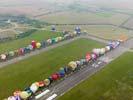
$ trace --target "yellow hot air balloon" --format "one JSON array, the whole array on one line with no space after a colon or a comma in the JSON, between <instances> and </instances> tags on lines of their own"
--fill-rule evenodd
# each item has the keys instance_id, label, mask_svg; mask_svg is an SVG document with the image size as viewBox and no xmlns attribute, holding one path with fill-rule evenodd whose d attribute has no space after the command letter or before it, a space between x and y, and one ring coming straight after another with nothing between
<instances>
[{"instance_id":1,"label":"yellow hot air balloon","mask_svg":"<svg viewBox=\"0 0 133 100\"><path fill-rule=\"evenodd\" d=\"M41 43L39 42L38 43L37 41L36 46L38 49L41 47Z\"/></svg>"},{"instance_id":2,"label":"yellow hot air balloon","mask_svg":"<svg viewBox=\"0 0 133 100\"><path fill-rule=\"evenodd\" d=\"M26 99L31 95L26 92L26 91L22 91L20 94L20 98L25 99Z\"/></svg>"},{"instance_id":3,"label":"yellow hot air balloon","mask_svg":"<svg viewBox=\"0 0 133 100\"><path fill-rule=\"evenodd\" d=\"M72 61L70 63L69 61L68 67L69 67L73 70L74 70L78 67L77 66L76 62Z\"/></svg>"},{"instance_id":4,"label":"yellow hot air balloon","mask_svg":"<svg viewBox=\"0 0 133 100\"><path fill-rule=\"evenodd\" d=\"M44 82L47 87L50 83L50 80L49 79L45 79Z\"/></svg>"}]
</instances>

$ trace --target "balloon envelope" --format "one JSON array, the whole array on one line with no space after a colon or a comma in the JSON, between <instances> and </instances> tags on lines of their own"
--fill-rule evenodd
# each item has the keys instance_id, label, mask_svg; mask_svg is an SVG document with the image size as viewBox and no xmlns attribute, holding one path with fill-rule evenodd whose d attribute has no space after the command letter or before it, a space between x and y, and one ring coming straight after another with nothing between
<instances>
[{"instance_id":1,"label":"balloon envelope","mask_svg":"<svg viewBox=\"0 0 133 100\"><path fill-rule=\"evenodd\" d=\"M6 60L7 56L5 54L1 54L0 56L2 60Z\"/></svg>"},{"instance_id":2,"label":"balloon envelope","mask_svg":"<svg viewBox=\"0 0 133 100\"><path fill-rule=\"evenodd\" d=\"M86 55L86 60L89 61L91 60L91 55L92 54L88 53Z\"/></svg>"},{"instance_id":3,"label":"balloon envelope","mask_svg":"<svg viewBox=\"0 0 133 100\"><path fill-rule=\"evenodd\" d=\"M30 90L34 93L37 92L38 88L39 88L36 83L34 83L30 86Z\"/></svg>"},{"instance_id":4,"label":"balloon envelope","mask_svg":"<svg viewBox=\"0 0 133 100\"><path fill-rule=\"evenodd\" d=\"M76 62L72 61L70 62L69 62L68 66L73 70L74 70L78 67L77 66Z\"/></svg>"},{"instance_id":5,"label":"balloon envelope","mask_svg":"<svg viewBox=\"0 0 133 100\"><path fill-rule=\"evenodd\" d=\"M97 57L97 55L93 53L94 54L91 54L92 59L96 59Z\"/></svg>"},{"instance_id":6,"label":"balloon envelope","mask_svg":"<svg viewBox=\"0 0 133 100\"><path fill-rule=\"evenodd\" d=\"M28 45L28 48L31 50L33 50L33 46L32 45Z\"/></svg>"},{"instance_id":7,"label":"balloon envelope","mask_svg":"<svg viewBox=\"0 0 133 100\"><path fill-rule=\"evenodd\" d=\"M38 87L44 87L45 85L44 81L40 81L36 83Z\"/></svg>"},{"instance_id":8,"label":"balloon envelope","mask_svg":"<svg viewBox=\"0 0 133 100\"><path fill-rule=\"evenodd\" d=\"M25 99L26 99L30 96L29 95L26 91L22 91L20 94L20 98Z\"/></svg>"},{"instance_id":9,"label":"balloon envelope","mask_svg":"<svg viewBox=\"0 0 133 100\"><path fill-rule=\"evenodd\" d=\"M7 98L9 99L7 100L15 100L17 99L13 96L11 96Z\"/></svg>"},{"instance_id":10,"label":"balloon envelope","mask_svg":"<svg viewBox=\"0 0 133 100\"><path fill-rule=\"evenodd\" d=\"M15 55L14 51L10 51L9 54L9 56L14 56Z\"/></svg>"},{"instance_id":11,"label":"balloon envelope","mask_svg":"<svg viewBox=\"0 0 133 100\"><path fill-rule=\"evenodd\" d=\"M36 47L36 41L33 40L31 43L31 44L33 47L34 50Z\"/></svg>"},{"instance_id":12,"label":"balloon envelope","mask_svg":"<svg viewBox=\"0 0 133 100\"><path fill-rule=\"evenodd\" d=\"M53 43L52 42L51 38L50 40L49 38L46 42L49 44Z\"/></svg>"},{"instance_id":13,"label":"balloon envelope","mask_svg":"<svg viewBox=\"0 0 133 100\"><path fill-rule=\"evenodd\" d=\"M52 77L52 80L56 80L60 77L56 74L54 74L50 77Z\"/></svg>"},{"instance_id":14,"label":"balloon envelope","mask_svg":"<svg viewBox=\"0 0 133 100\"><path fill-rule=\"evenodd\" d=\"M36 47L39 48L41 47L41 43L39 41L37 44L36 42Z\"/></svg>"},{"instance_id":15,"label":"balloon envelope","mask_svg":"<svg viewBox=\"0 0 133 100\"><path fill-rule=\"evenodd\" d=\"M15 96L19 96L21 92L22 91L16 91L12 94Z\"/></svg>"},{"instance_id":16,"label":"balloon envelope","mask_svg":"<svg viewBox=\"0 0 133 100\"><path fill-rule=\"evenodd\" d=\"M47 87L50 83L50 80L49 79L45 79L44 82Z\"/></svg>"}]
</instances>

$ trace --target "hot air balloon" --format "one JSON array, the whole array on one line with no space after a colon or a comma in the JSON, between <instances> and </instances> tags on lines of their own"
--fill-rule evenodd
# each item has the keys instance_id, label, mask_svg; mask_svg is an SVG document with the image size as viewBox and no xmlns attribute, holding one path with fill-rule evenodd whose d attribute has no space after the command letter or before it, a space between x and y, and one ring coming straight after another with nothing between
<instances>
[{"instance_id":1,"label":"hot air balloon","mask_svg":"<svg viewBox=\"0 0 133 100\"><path fill-rule=\"evenodd\" d=\"M38 81L40 82L36 82L36 85L39 87L44 87L45 86L45 82L43 81Z\"/></svg>"},{"instance_id":2,"label":"hot air balloon","mask_svg":"<svg viewBox=\"0 0 133 100\"><path fill-rule=\"evenodd\" d=\"M15 96L20 96L21 91L16 91L12 94Z\"/></svg>"},{"instance_id":3,"label":"hot air balloon","mask_svg":"<svg viewBox=\"0 0 133 100\"><path fill-rule=\"evenodd\" d=\"M39 42L36 43L36 48L39 48L37 49L41 48L41 43Z\"/></svg>"},{"instance_id":4,"label":"hot air balloon","mask_svg":"<svg viewBox=\"0 0 133 100\"><path fill-rule=\"evenodd\" d=\"M58 74L54 74L51 76L53 81L58 80L59 79L59 75Z\"/></svg>"},{"instance_id":5,"label":"hot air balloon","mask_svg":"<svg viewBox=\"0 0 133 100\"><path fill-rule=\"evenodd\" d=\"M17 56L19 55L19 50L15 50L14 52L16 57Z\"/></svg>"},{"instance_id":6,"label":"hot air balloon","mask_svg":"<svg viewBox=\"0 0 133 100\"><path fill-rule=\"evenodd\" d=\"M32 42L31 40L31 44L34 50L36 47L36 41L33 40Z\"/></svg>"},{"instance_id":7,"label":"hot air balloon","mask_svg":"<svg viewBox=\"0 0 133 100\"><path fill-rule=\"evenodd\" d=\"M4 54L1 54L0 56L1 60L5 61L7 58L8 57Z\"/></svg>"},{"instance_id":8,"label":"hot air balloon","mask_svg":"<svg viewBox=\"0 0 133 100\"><path fill-rule=\"evenodd\" d=\"M56 29L55 25L52 25L51 27L51 31L54 32L56 31Z\"/></svg>"},{"instance_id":9,"label":"hot air balloon","mask_svg":"<svg viewBox=\"0 0 133 100\"><path fill-rule=\"evenodd\" d=\"M46 41L48 45L52 44L52 40L50 39L49 39Z\"/></svg>"},{"instance_id":10,"label":"hot air balloon","mask_svg":"<svg viewBox=\"0 0 133 100\"><path fill-rule=\"evenodd\" d=\"M105 53L105 48L101 48L100 51L100 55L106 54Z\"/></svg>"},{"instance_id":11,"label":"hot air balloon","mask_svg":"<svg viewBox=\"0 0 133 100\"><path fill-rule=\"evenodd\" d=\"M10 57L13 57L15 55L14 51L10 51L9 54Z\"/></svg>"},{"instance_id":12,"label":"hot air balloon","mask_svg":"<svg viewBox=\"0 0 133 100\"><path fill-rule=\"evenodd\" d=\"M24 50L25 49L21 48L19 50L19 55L24 55Z\"/></svg>"},{"instance_id":13,"label":"hot air balloon","mask_svg":"<svg viewBox=\"0 0 133 100\"><path fill-rule=\"evenodd\" d=\"M43 48L46 46L46 45L45 41L42 41L41 44Z\"/></svg>"},{"instance_id":14,"label":"hot air balloon","mask_svg":"<svg viewBox=\"0 0 133 100\"><path fill-rule=\"evenodd\" d=\"M64 77L65 76L65 72L64 68L60 68L59 75L60 73L60 77Z\"/></svg>"},{"instance_id":15,"label":"hot air balloon","mask_svg":"<svg viewBox=\"0 0 133 100\"><path fill-rule=\"evenodd\" d=\"M22 91L20 94L20 98L26 100L24 99L28 99L30 95L25 91Z\"/></svg>"},{"instance_id":16,"label":"hot air balloon","mask_svg":"<svg viewBox=\"0 0 133 100\"><path fill-rule=\"evenodd\" d=\"M105 49L106 53L107 52L111 50L110 46L106 46Z\"/></svg>"},{"instance_id":17,"label":"hot air balloon","mask_svg":"<svg viewBox=\"0 0 133 100\"><path fill-rule=\"evenodd\" d=\"M44 82L46 86L50 85L50 80L49 79L45 79Z\"/></svg>"},{"instance_id":18,"label":"hot air balloon","mask_svg":"<svg viewBox=\"0 0 133 100\"><path fill-rule=\"evenodd\" d=\"M76 62L72 61L70 63L69 61L68 67L72 68L70 69L74 71L77 67L77 66Z\"/></svg>"},{"instance_id":19,"label":"hot air balloon","mask_svg":"<svg viewBox=\"0 0 133 100\"><path fill-rule=\"evenodd\" d=\"M80 26L79 28L78 25L75 29L75 32L78 34L82 33L81 32Z\"/></svg>"},{"instance_id":20,"label":"hot air balloon","mask_svg":"<svg viewBox=\"0 0 133 100\"><path fill-rule=\"evenodd\" d=\"M25 91L30 95L32 95L33 92L32 91L30 88L31 87L28 87L23 90Z\"/></svg>"},{"instance_id":21,"label":"hot air balloon","mask_svg":"<svg viewBox=\"0 0 133 100\"><path fill-rule=\"evenodd\" d=\"M91 55L92 54L88 53L86 55L86 60L87 62L91 60Z\"/></svg>"},{"instance_id":22,"label":"hot air balloon","mask_svg":"<svg viewBox=\"0 0 133 100\"><path fill-rule=\"evenodd\" d=\"M17 99L13 96L10 96L10 98L9 96L7 100L15 100Z\"/></svg>"},{"instance_id":23,"label":"hot air balloon","mask_svg":"<svg viewBox=\"0 0 133 100\"><path fill-rule=\"evenodd\" d=\"M97 59L97 55L94 53L92 53L91 56L92 60L96 60Z\"/></svg>"},{"instance_id":24,"label":"hot air balloon","mask_svg":"<svg viewBox=\"0 0 133 100\"><path fill-rule=\"evenodd\" d=\"M30 86L30 90L34 93L37 92L38 88L39 88L36 83L34 83Z\"/></svg>"},{"instance_id":25,"label":"hot air balloon","mask_svg":"<svg viewBox=\"0 0 133 100\"><path fill-rule=\"evenodd\" d=\"M52 38L51 40L53 45L56 41L56 38Z\"/></svg>"}]
</instances>

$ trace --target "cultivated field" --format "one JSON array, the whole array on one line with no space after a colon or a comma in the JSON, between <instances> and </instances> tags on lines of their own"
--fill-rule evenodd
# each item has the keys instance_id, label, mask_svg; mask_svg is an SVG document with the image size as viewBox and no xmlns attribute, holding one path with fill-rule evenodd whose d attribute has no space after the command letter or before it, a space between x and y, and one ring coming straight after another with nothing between
<instances>
[{"instance_id":1,"label":"cultivated field","mask_svg":"<svg viewBox=\"0 0 133 100\"><path fill-rule=\"evenodd\" d=\"M0 43L0 53L4 53L8 51L13 50L26 46L30 44L32 40L35 40L40 42L42 40L46 40L46 39L58 36L59 36L63 35L59 32L57 33L53 33L49 31L38 31L34 33L29 36L26 37L21 39L10 41L11 42Z\"/></svg>"},{"instance_id":2,"label":"cultivated field","mask_svg":"<svg viewBox=\"0 0 133 100\"><path fill-rule=\"evenodd\" d=\"M133 37L132 31L129 32L128 30L120 28L117 28L113 26L101 25L78 25L80 26L82 31L85 31L89 33L90 34L100 37L107 39L117 39L124 35L125 36L129 37ZM60 26L56 26L57 30L61 31L66 30L73 31L75 29L76 25L64 25ZM50 26L45 28L49 29L48 30L52 27Z\"/></svg>"},{"instance_id":3,"label":"cultivated field","mask_svg":"<svg viewBox=\"0 0 133 100\"><path fill-rule=\"evenodd\" d=\"M112 62L99 72L94 75L77 86L75 87L71 90L61 97L60 96L59 100L132 100L133 98L133 73L133 66L132 68L133 63L132 61L133 57L133 53L131 52L127 52L114 61Z\"/></svg>"},{"instance_id":4,"label":"cultivated field","mask_svg":"<svg viewBox=\"0 0 133 100\"><path fill-rule=\"evenodd\" d=\"M132 28L133 30L133 18L131 19L126 23L122 26L124 26L130 28Z\"/></svg>"},{"instance_id":5,"label":"cultivated field","mask_svg":"<svg viewBox=\"0 0 133 100\"><path fill-rule=\"evenodd\" d=\"M97 13L83 12L66 11L63 12L55 13L47 15L41 16L40 15L40 19L42 19L47 22L55 24L82 24L97 23L101 23L112 24L119 25L130 16L122 14L120 14L118 12L118 14L110 12L111 13L100 13L102 12Z\"/></svg>"},{"instance_id":6,"label":"cultivated field","mask_svg":"<svg viewBox=\"0 0 133 100\"><path fill-rule=\"evenodd\" d=\"M30 85L31 85L31 83L36 81L43 80L49 76L54 72L55 72L61 67L67 65L69 61L76 59L78 59L84 56L85 56L86 52L90 51L95 47L100 47L104 45L95 41L86 39L79 39L69 44L59 47L32 57L8 66L4 68L0 69L0 78L1 82L0 87L0 91L4 91L5 92L0 92L0 99L1 99L10 95L16 90L21 89L23 90L25 88Z\"/></svg>"}]
</instances>

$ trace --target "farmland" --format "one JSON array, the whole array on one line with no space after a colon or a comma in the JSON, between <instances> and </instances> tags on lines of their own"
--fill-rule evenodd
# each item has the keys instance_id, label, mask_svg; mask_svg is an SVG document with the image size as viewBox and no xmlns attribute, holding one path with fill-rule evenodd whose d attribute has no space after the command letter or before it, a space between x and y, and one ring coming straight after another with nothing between
<instances>
[{"instance_id":1,"label":"farmland","mask_svg":"<svg viewBox=\"0 0 133 100\"><path fill-rule=\"evenodd\" d=\"M61 67L65 65L67 65L68 62L74 59L78 59L82 57L86 54L86 52L90 51L95 47L100 47L104 45L92 40L83 39L80 39L75 41L70 44L65 45L51 50L24 60L8 66L4 68L0 69L0 78L1 82L0 91L4 91L5 92L0 92L0 99L2 99L2 98L10 95L14 90L23 89L27 86L31 84L33 82L45 79L46 78L51 74L54 72L55 72ZM2 85L3 83L4 85L4 86Z\"/></svg>"},{"instance_id":2,"label":"farmland","mask_svg":"<svg viewBox=\"0 0 133 100\"><path fill-rule=\"evenodd\" d=\"M1 43L0 46L0 53L3 53L8 51L13 50L26 46L31 43L32 40L41 41L42 40L46 40L46 39L58 36L61 36L61 33L60 32L56 33L53 33L49 31L38 31L34 33L29 36L26 37L21 39L15 40L14 40L10 42Z\"/></svg>"},{"instance_id":3,"label":"farmland","mask_svg":"<svg viewBox=\"0 0 133 100\"><path fill-rule=\"evenodd\" d=\"M88 32L88 33L93 35L96 36L101 37L107 39L117 39L122 35L124 35L128 37L133 37L133 34L128 31L128 30L120 28L117 28L113 26L108 26L110 25L106 26L108 25L79 25L77 26L81 27L81 30L84 31ZM56 26L57 30L61 31L66 30L73 31L76 26L76 25L58 25L60 26ZM48 26L48 27L45 28L49 30L50 28L52 28Z\"/></svg>"},{"instance_id":4,"label":"farmland","mask_svg":"<svg viewBox=\"0 0 133 100\"><path fill-rule=\"evenodd\" d=\"M132 89L133 83L132 79L133 77L133 66L132 68L133 63L132 61L133 57L133 53L131 52L127 52L121 56L120 57L109 64L103 69L92 76L88 79L78 85L61 97L60 96L59 100L132 100L133 96L133 87Z\"/></svg>"},{"instance_id":5,"label":"farmland","mask_svg":"<svg viewBox=\"0 0 133 100\"><path fill-rule=\"evenodd\" d=\"M113 13L109 14L103 13L104 14L99 13L83 12L65 11L67 12L64 11L64 12L55 13L39 17L41 18L39 19L44 19L44 21L47 21L45 22L56 24L56 23L61 24L81 24L96 23L105 23L119 25L130 16L126 15L117 13L119 14L111 14Z\"/></svg>"}]
</instances>

